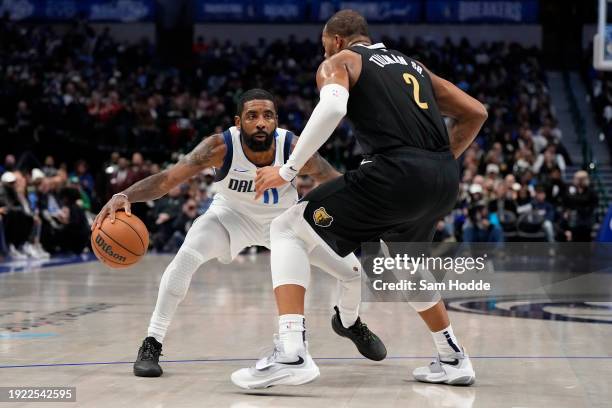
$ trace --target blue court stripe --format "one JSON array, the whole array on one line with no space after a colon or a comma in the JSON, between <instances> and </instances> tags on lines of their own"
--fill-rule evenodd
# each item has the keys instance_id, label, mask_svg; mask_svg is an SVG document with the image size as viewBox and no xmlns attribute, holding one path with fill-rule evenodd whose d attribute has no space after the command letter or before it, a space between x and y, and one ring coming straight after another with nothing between
<instances>
[{"instance_id":1,"label":"blue court stripe","mask_svg":"<svg viewBox=\"0 0 612 408\"><path fill-rule=\"evenodd\" d=\"M98 261L94 254L89 253L87 254L76 255L67 257L63 256L53 256L51 259L43 261L36 260L18 261L10 261L0 262L0 273L28 271L33 269L48 268L72 264L96 261Z\"/></svg>"},{"instance_id":2,"label":"blue court stripe","mask_svg":"<svg viewBox=\"0 0 612 408\"><path fill-rule=\"evenodd\" d=\"M276 188L272 188L273 200L273 204L277 204L279 200L278 190Z\"/></svg>"},{"instance_id":3,"label":"blue court stripe","mask_svg":"<svg viewBox=\"0 0 612 408\"><path fill-rule=\"evenodd\" d=\"M265 192L264 190L264 203L267 204L269 203L269 194L267 189Z\"/></svg>"},{"instance_id":4,"label":"blue court stripe","mask_svg":"<svg viewBox=\"0 0 612 408\"><path fill-rule=\"evenodd\" d=\"M0 333L0 339L25 339L44 338L57 336L57 334L53 333L35 333L19 332L17 333Z\"/></svg>"},{"instance_id":5,"label":"blue court stripe","mask_svg":"<svg viewBox=\"0 0 612 408\"><path fill-rule=\"evenodd\" d=\"M531 359L560 360L568 359L579 360L611 360L612 356L470 356L470 359L513 360ZM44 367L79 366L106 365L110 365L133 364L133 361L115 361L113 362L89 362L67 363L34 364L18 365L1 365L0 369L7 368L21 368ZM160 363L169 363L220 362L230 362L255 361L259 358L221 358L217 359L196 359L174 360L161 360ZM324 357L322 358L313 358L317 361L334 361L357 360L368 360L364 357ZM390 356L385 359L402 360L420 360L424 359L429 360L435 358L432 356Z\"/></svg>"}]
</instances>

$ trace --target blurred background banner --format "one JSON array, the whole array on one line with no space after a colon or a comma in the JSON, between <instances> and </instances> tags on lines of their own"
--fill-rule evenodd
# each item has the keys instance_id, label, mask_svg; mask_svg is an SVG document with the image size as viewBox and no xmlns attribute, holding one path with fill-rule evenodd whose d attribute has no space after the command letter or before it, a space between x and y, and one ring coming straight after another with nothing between
<instances>
[{"instance_id":1,"label":"blurred background banner","mask_svg":"<svg viewBox=\"0 0 612 408\"><path fill-rule=\"evenodd\" d=\"M134 22L152 21L155 16L155 0L119 0L115 1L99 0L1 0L0 5L0 14L8 13L13 20L60 21L81 17L91 21Z\"/></svg>"},{"instance_id":2,"label":"blurred background banner","mask_svg":"<svg viewBox=\"0 0 612 408\"><path fill-rule=\"evenodd\" d=\"M311 16L313 21L325 22L328 19L338 10L347 8L356 10L362 14L370 22L419 22L423 21L423 13L425 6L425 2L421 0L391 1L365 1L316 0L312 1Z\"/></svg>"},{"instance_id":3,"label":"blurred background banner","mask_svg":"<svg viewBox=\"0 0 612 408\"><path fill-rule=\"evenodd\" d=\"M490 23L494 22L505 23L535 23L539 21L539 0L490 1L476 0L456 1L458 0L430 0L426 2L426 21L432 23Z\"/></svg>"},{"instance_id":4,"label":"blurred background banner","mask_svg":"<svg viewBox=\"0 0 612 408\"><path fill-rule=\"evenodd\" d=\"M255 18L253 1L244 0L216 1L196 1L196 20L201 22L208 21L213 22L217 21L221 22L224 21L241 22L248 21Z\"/></svg>"},{"instance_id":5,"label":"blurred background banner","mask_svg":"<svg viewBox=\"0 0 612 408\"><path fill-rule=\"evenodd\" d=\"M540 0L431 0L379 1L357 0L352 1L330 0L267 0L190 0L195 9L195 21L203 22L324 22L338 10L346 8L357 10L373 23L511 23L526 24L539 22ZM9 13L12 20L53 21L63 21L79 17L95 22L152 22L159 11L159 1L149 0L0 0L0 14Z\"/></svg>"}]
</instances>

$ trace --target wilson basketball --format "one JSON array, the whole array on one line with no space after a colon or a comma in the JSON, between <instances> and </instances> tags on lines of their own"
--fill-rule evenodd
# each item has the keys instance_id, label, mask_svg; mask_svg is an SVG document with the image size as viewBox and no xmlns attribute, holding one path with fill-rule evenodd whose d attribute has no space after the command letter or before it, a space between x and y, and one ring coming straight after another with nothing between
<instances>
[{"instance_id":1,"label":"wilson basketball","mask_svg":"<svg viewBox=\"0 0 612 408\"><path fill-rule=\"evenodd\" d=\"M149 237L147 229L144 223L135 215L128 216L122 211L117 211L114 224L107 216L103 221L100 227L96 227L93 231L91 237L91 245L94 253L99 260L112 268L120 269L128 267L137 263L145 254L147 250L149 241Z\"/></svg>"}]
</instances>

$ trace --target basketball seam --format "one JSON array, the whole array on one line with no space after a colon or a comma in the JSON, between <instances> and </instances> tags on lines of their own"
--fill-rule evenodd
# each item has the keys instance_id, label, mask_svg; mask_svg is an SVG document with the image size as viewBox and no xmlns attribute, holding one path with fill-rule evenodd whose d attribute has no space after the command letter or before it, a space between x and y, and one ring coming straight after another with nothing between
<instances>
[{"instance_id":1,"label":"basketball seam","mask_svg":"<svg viewBox=\"0 0 612 408\"><path fill-rule=\"evenodd\" d=\"M144 243L138 232L128 223L121 219L117 218L116 219L117 221L121 221L122 222L132 229L136 234L141 242L141 247L142 245L144 252L145 250L145 253L147 248L145 248ZM143 254L144 256L144 253Z\"/></svg>"},{"instance_id":2,"label":"basketball seam","mask_svg":"<svg viewBox=\"0 0 612 408\"><path fill-rule=\"evenodd\" d=\"M100 261L104 263L109 262L117 265L124 266L130 266L138 262L139 260L136 261L128 264L119 263L106 258L104 255L96 246L92 245L92 247L93 251L97 253L99 256Z\"/></svg>"},{"instance_id":3,"label":"basketball seam","mask_svg":"<svg viewBox=\"0 0 612 408\"><path fill-rule=\"evenodd\" d=\"M106 233L100 226L99 231L104 233L108 238L127 251L131 254L135 256L141 257L145 254L138 254L133 252L127 248L125 247L115 240L107 233Z\"/></svg>"}]
</instances>

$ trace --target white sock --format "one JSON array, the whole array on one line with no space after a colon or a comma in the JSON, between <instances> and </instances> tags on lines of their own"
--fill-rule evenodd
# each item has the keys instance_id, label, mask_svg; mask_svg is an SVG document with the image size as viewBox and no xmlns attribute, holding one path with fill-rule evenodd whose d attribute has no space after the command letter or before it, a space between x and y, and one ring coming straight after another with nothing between
<instances>
[{"instance_id":1,"label":"white sock","mask_svg":"<svg viewBox=\"0 0 612 408\"><path fill-rule=\"evenodd\" d=\"M351 327L356 321L359 315L358 314L358 309L352 310L345 309L341 307L339 307L340 314L340 318L343 326L347 328Z\"/></svg>"},{"instance_id":2,"label":"white sock","mask_svg":"<svg viewBox=\"0 0 612 408\"><path fill-rule=\"evenodd\" d=\"M457 340L453 332L451 324L448 327L440 331L431 333L439 355L442 360L445 360L445 358L449 358L455 353L461 352L461 349Z\"/></svg>"},{"instance_id":3,"label":"white sock","mask_svg":"<svg viewBox=\"0 0 612 408\"><path fill-rule=\"evenodd\" d=\"M303 350L304 349L305 331L305 326L304 324L305 320L304 315L296 314L288 314L279 316L279 338L283 346L284 352L289 355L294 355Z\"/></svg>"}]
</instances>

